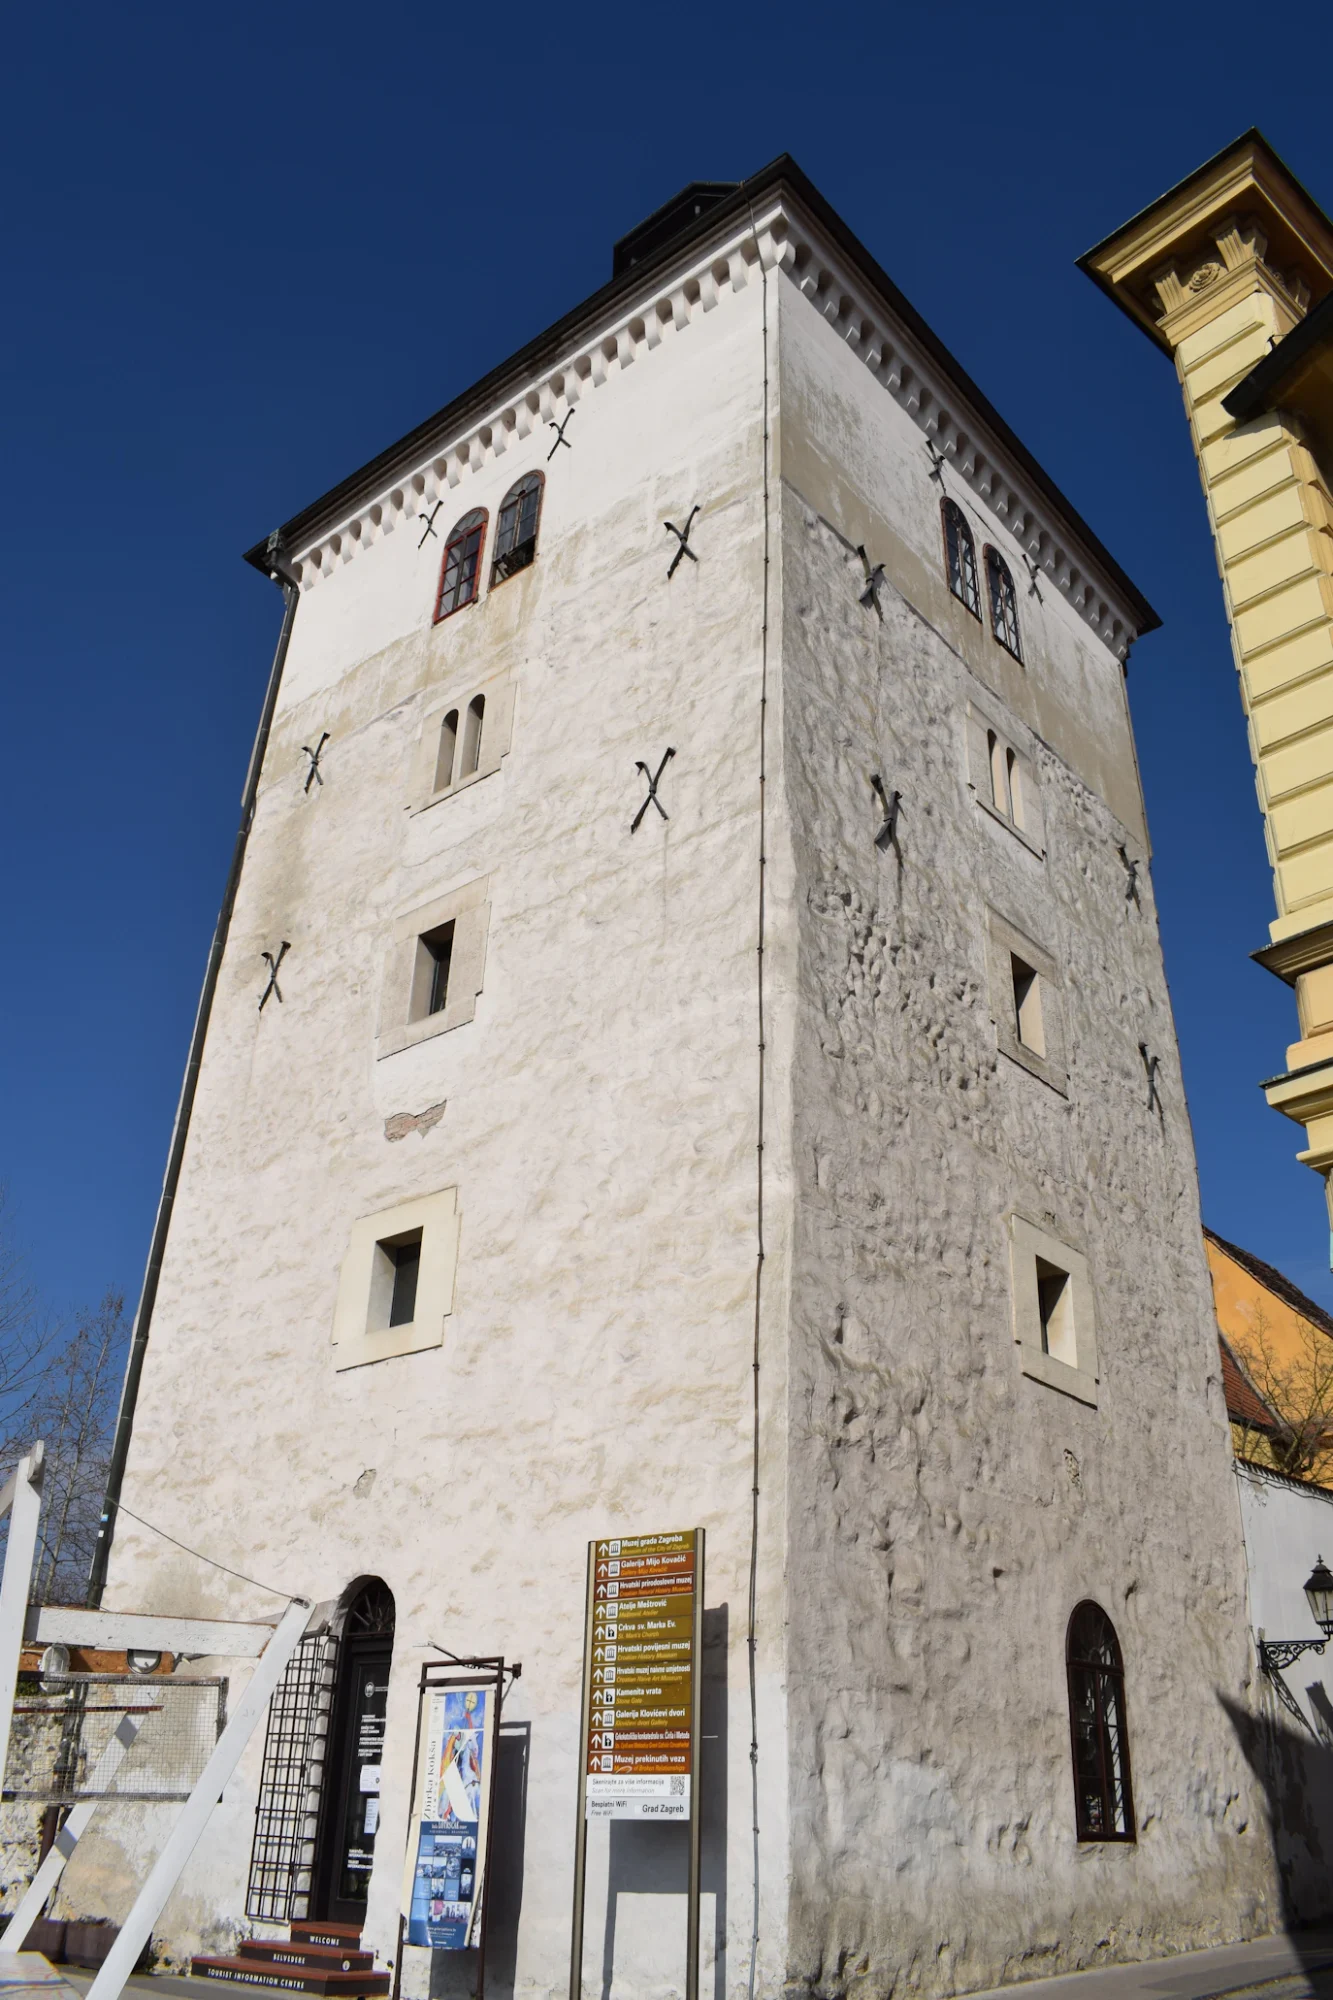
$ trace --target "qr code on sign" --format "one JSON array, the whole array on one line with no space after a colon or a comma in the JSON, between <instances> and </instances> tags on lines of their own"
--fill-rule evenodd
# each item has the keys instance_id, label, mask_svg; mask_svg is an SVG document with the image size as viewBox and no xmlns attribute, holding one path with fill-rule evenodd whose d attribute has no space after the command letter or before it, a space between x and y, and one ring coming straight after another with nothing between
<instances>
[{"instance_id":1,"label":"qr code on sign","mask_svg":"<svg viewBox=\"0 0 1333 2000\"><path fill-rule=\"evenodd\" d=\"M683 1777L676 1776L670 1778L669 1782L671 1795L678 1795L683 1796L684 1788L684 1781Z\"/></svg>"}]
</instances>

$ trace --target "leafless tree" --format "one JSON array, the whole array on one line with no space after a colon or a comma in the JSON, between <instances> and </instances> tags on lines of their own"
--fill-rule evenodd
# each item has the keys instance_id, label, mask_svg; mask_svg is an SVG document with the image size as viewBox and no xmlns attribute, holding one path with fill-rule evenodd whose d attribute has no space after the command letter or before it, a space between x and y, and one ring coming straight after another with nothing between
<instances>
[{"instance_id":1,"label":"leafless tree","mask_svg":"<svg viewBox=\"0 0 1333 2000\"><path fill-rule=\"evenodd\" d=\"M33 1602L83 1602L98 1529L124 1358L126 1331L122 1298L109 1292L95 1311L79 1313L62 1323L43 1311L27 1272L0 1189L0 1464L11 1467L39 1438L46 1445L43 1500L32 1592ZM6 1538L0 1525L0 1548Z\"/></svg>"},{"instance_id":2,"label":"leafless tree","mask_svg":"<svg viewBox=\"0 0 1333 2000\"><path fill-rule=\"evenodd\" d=\"M1280 1353L1266 1314L1260 1306L1245 1344L1243 1357L1253 1384L1278 1421L1266 1441L1268 1458L1275 1467L1293 1477L1324 1482L1333 1470L1333 1338L1313 1325L1302 1320L1294 1348L1285 1342Z\"/></svg>"}]
</instances>

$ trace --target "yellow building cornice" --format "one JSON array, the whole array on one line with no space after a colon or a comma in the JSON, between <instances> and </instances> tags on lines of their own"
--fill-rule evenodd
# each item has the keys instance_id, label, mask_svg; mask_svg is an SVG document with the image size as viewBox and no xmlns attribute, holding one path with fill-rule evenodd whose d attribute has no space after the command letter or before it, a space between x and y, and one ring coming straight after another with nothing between
<instances>
[{"instance_id":1,"label":"yellow building cornice","mask_svg":"<svg viewBox=\"0 0 1333 2000\"><path fill-rule=\"evenodd\" d=\"M1264 237L1263 260L1273 281L1298 304L1297 316L1333 289L1333 225L1257 130L1252 129L1081 257L1077 263L1165 352L1175 352L1174 329L1162 325L1170 309L1158 290L1164 278L1184 268L1183 286L1196 279L1211 265L1228 268L1217 239L1230 221L1250 222Z\"/></svg>"}]
</instances>

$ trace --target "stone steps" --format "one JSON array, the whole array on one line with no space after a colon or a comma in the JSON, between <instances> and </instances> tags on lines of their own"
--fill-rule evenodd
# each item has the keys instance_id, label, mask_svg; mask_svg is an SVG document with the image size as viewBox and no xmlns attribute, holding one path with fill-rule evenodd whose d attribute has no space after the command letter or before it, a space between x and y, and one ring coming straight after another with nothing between
<instances>
[{"instance_id":1,"label":"stone steps","mask_svg":"<svg viewBox=\"0 0 1333 2000\"><path fill-rule=\"evenodd\" d=\"M282 1992L327 1996L329 2000L383 2000L391 1988L390 1974L373 1970L373 1954L361 1949L360 1927L350 1924L309 1920L291 1923L289 1941L258 1938L243 1939L234 1955L198 1955L191 1960L192 1978L222 1980L260 1988L271 1994Z\"/></svg>"}]
</instances>

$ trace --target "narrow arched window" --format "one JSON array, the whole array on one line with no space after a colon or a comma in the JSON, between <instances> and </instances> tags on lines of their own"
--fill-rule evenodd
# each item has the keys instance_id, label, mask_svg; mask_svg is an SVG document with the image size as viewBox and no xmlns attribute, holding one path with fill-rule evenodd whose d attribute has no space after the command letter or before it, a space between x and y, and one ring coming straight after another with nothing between
<instances>
[{"instance_id":1,"label":"narrow arched window","mask_svg":"<svg viewBox=\"0 0 1333 2000\"><path fill-rule=\"evenodd\" d=\"M982 617L974 541L970 528L960 507L950 498L942 502L942 510L947 572L950 590L975 617Z\"/></svg>"},{"instance_id":2,"label":"narrow arched window","mask_svg":"<svg viewBox=\"0 0 1333 2000\"><path fill-rule=\"evenodd\" d=\"M1136 1836L1132 1795L1123 1667L1118 1641L1110 1619L1095 1602L1085 1601L1076 1606L1069 1623L1066 1648L1077 1832L1079 1840L1134 1840Z\"/></svg>"},{"instance_id":3,"label":"narrow arched window","mask_svg":"<svg viewBox=\"0 0 1333 2000\"><path fill-rule=\"evenodd\" d=\"M488 516L485 510L477 509L467 514L456 524L449 537L444 550L435 615L436 623L473 601L478 596L481 556Z\"/></svg>"},{"instance_id":4,"label":"narrow arched window","mask_svg":"<svg viewBox=\"0 0 1333 2000\"><path fill-rule=\"evenodd\" d=\"M485 695L479 694L470 701L465 715L461 763L459 774L460 779L475 775L479 765L485 704Z\"/></svg>"},{"instance_id":5,"label":"narrow arched window","mask_svg":"<svg viewBox=\"0 0 1333 2000\"><path fill-rule=\"evenodd\" d=\"M996 640L1021 663L1022 657L1015 590L1011 574L1005 561L993 547L986 546L985 561L992 628Z\"/></svg>"},{"instance_id":6,"label":"narrow arched window","mask_svg":"<svg viewBox=\"0 0 1333 2000\"><path fill-rule=\"evenodd\" d=\"M539 519L544 483L541 473L532 472L516 483L506 495L500 507L491 580L492 586L530 565L535 557Z\"/></svg>"},{"instance_id":7,"label":"narrow arched window","mask_svg":"<svg viewBox=\"0 0 1333 2000\"><path fill-rule=\"evenodd\" d=\"M447 713L441 725L438 747L434 787L437 792L447 789L453 782L458 733L459 713L456 708Z\"/></svg>"}]
</instances>

